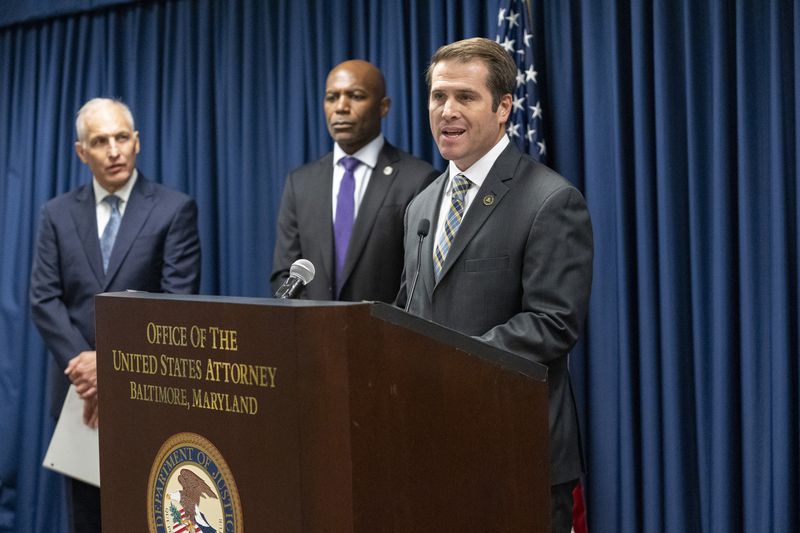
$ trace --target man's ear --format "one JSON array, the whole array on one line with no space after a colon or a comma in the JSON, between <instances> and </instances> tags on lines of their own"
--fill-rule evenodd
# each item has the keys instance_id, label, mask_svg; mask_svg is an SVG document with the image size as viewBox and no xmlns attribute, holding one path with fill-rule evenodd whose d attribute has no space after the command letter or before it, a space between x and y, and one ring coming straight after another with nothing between
<instances>
[{"instance_id":1,"label":"man's ear","mask_svg":"<svg viewBox=\"0 0 800 533\"><path fill-rule=\"evenodd\" d=\"M385 117L387 114L390 108L391 104L391 100L388 96L384 96L381 100L380 104L381 118Z\"/></svg>"},{"instance_id":2,"label":"man's ear","mask_svg":"<svg viewBox=\"0 0 800 533\"><path fill-rule=\"evenodd\" d=\"M74 145L76 153L80 159L83 163L86 163L86 159L83 146L81 142L80 141L76 141Z\"/></svg>"},{"instance_id":3,"label":"man's ear","mask_svg":"<svg viewBox=\"0 0 800 533\"><path fill-rule=\"evenodd\" d=\"M506 94L501 97L498 107L497 111L497 115L501 123L504 123L508 121L510 116L510 112L512 108L512 103L513 99L511 94Z\"/></svg>"}]
</instances>

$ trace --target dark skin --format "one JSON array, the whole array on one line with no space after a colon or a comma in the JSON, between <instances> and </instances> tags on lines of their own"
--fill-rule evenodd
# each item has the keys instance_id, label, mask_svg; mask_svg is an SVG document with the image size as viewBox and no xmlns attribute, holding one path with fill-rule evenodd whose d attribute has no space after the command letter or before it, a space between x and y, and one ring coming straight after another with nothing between
<instances>
[{"instance_id":1,"label":"dark skin","mask_svg":"<svg viewBox=\"0 0 800 533\"><path fill-rule=\"evenodd\" d=\"M328 130L331 136L347 154L354 154L381 133L381 120L388 112L391 101L385 94L385 82L381 73L374 65L362 60L348 60L334 67L327 77L324 101L324 109Z\"/></svg>"}]
</instances>

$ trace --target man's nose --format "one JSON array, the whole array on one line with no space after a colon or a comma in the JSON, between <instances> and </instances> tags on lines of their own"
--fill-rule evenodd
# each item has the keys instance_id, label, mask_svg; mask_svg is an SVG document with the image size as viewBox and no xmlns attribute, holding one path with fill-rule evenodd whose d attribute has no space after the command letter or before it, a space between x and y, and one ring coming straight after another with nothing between
<instances>
[{"instance_id":1,"label":"man's nose","mask_svg":"<svg viewBox=\"0 0 800 533\"><path fill-rule=\"evenodd\" d=\"M119 148L115 140L111 139L109 143L109 147L108 152L110 157L115 158L115 157L119 156Z\"/></svg>"},{"instance_id":2,"label":"man's nose","mask_svg":"<svg viewBox=\"0 0 800 533\"><path fill-rule=\"evenodd\" d=\"M341 96L336 103L336 111L341 113L342 112L348 112L350 108L350 104L349 99L345 96Z\"/></svg>"},{"instance_id":3,"label":"man's nose","mask_svg":"<svg viewBox=\"0 0 800 533\"><path fill-rule=\"evenodd\" d=\"M455 118L458 114L458 110L457 103L452 98L448 98L445 102L442 107L442 116L447 119Z\"/></svg>"}]
</instances>

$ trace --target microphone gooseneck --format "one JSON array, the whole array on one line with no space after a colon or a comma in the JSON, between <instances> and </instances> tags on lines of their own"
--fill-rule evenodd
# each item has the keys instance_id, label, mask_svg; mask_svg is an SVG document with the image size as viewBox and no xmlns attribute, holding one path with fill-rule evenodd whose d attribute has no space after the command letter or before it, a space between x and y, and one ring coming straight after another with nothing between
<instances>
[{"instance_id":1,"label":"microphone gooseneck","mask_svg":"<svg viewBox=\"0 0 800 533\"><path fill-rule=\"evenodd\" d=\"M413 296L420 272L421 266L421 257L424 238L428 235L430 227L430 222L428 218L424 218L419 221L417 233L419 237L417 256L416 268L410 291L406 302L405 311L408 312Z\"/></svg>"}]
</instances>

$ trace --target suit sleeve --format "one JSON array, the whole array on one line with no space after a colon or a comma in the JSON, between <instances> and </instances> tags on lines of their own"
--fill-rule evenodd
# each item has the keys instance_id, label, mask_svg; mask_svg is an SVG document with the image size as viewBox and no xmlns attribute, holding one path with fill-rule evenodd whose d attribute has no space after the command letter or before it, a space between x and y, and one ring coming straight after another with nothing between
<instances>
[{"instance_id":1,"label":"suit sleeve","mask_svg":"<svg viewBox=\"0 0 800 533\"><path fill-rule=\"evenodd\" d=\"M42 208L31 275L29 294L33 319L48 349L53 354L61 369L65 368L70 360L81 352L92 349L90 344L73 324L63 299L64 290L60 268L58 238L46 206Z\"/></svg>"},{"instance_id":2,"label":"suit sleeve","mask_svg":"<svg viewBox=\"0 0 800 533\"><path fill-rule=\"evenodd\" d=\"M161 290L166 293L193 294L199 293L201 269L201 251L197 220L197 203L192 199L188 199L178 209L170 224L165 241L163 263L161 278Z\"/></svg>"},{"instance_id":3,"label":"suit sleeve","mask_svg":"<svg viewBox=\"0 0 800 533\"><path fill-rule=\"evenodd\" d=\"M554 192L545 202L532 223L525 248L522 272L522 310L506 322L491 329L481 337L486 342L511 352L520 354L542 363L547 363L568 353L577 341L587 310L592 278L593 244L592 230L588 209L582 196L575 188L569 187Z\"/></svg>"},{"instance_id":4,"label":"suit sleeve","mask_svg":"<svg viewBox=\"0 0 800 533\"><path fill-rule=\"evenodd\" d=\"M293 262L302 257L294 188L292 175L290 174L286 181L282 197L277 224L276 241L273 257L273 268L270 280L273 294L288 277L290 268Z\"/></svg>"}]
</instances>

